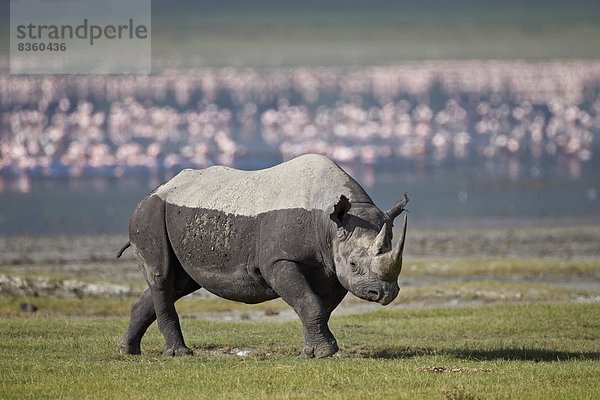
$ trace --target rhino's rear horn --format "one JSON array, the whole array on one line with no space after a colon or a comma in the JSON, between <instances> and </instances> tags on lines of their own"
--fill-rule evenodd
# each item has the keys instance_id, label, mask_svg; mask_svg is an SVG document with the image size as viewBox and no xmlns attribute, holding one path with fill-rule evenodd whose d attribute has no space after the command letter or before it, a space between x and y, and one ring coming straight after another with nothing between
<instances>
[{"instance_id":1,"label":"rhino's rear horn","mask_svg":"<svg viewBox=\"0 0 600 400\"><path fill-rule=\"evenodd\" d=\"M388 224L384 223L380 231L369 248L369 254L374 256L382 254L384 250L386 242L387 229L387 225Z\"/></svg>"},{"instance_id":2,"label":"rhino's rear horn","mask_svg":"<svg viewBox=\"0 0 600 400\"><path fill-rule=\"evenodd\" d=\"M409 200L409 199L406 193L405 193L401 199L389 210L385 213L388 218L393 222L393 220L405 210L405 207Z\"/></svg>"}]
</instances>

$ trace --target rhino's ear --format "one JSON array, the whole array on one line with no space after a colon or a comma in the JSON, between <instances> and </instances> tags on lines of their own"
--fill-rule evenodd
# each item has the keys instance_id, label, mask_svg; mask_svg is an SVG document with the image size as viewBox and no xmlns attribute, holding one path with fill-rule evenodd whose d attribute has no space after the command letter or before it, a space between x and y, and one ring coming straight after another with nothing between
<instances>
[{"instance_id":1,"label":"rhino's ear","mask_svg":"<svg viewBox=\"0 0 600 400\"><path fill-rule=\"evenodd\" d=\"M351 207L351 204L346 196L341 195L337 203L333 206L333 210L330 214L331 220L335 222L338 228L342 226L343 218L347 214Z\"/></svg>"}]
</instances>

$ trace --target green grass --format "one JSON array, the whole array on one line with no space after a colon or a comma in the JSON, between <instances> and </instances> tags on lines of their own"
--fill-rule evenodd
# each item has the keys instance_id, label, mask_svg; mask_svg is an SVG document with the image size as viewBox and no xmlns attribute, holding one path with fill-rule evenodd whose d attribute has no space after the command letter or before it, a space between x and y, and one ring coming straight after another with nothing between
<instances>
[{"instance_id":1,"label":"green grass","mask_svg":"<svg viewBox=\"0 0 600 400\"><path fill-rule=\"evenodd\" d=\"M0 399L23 398L170 398L358 398L376 397L422 399L552 398L593 399L600 390L600 309L598 285L600 266L598 259L564 260L536 258L447 259L443 258L407 259L400 279L406 282L393 305L369 313L333 317L331 325L344 354L328 360L307 360L297 357L302 344L300 321L283 321L267 317L257 322L246 320L236 322L214 321L194 317L199 313L230 311L271 315L289 307L280 300L250 306L221 299L190 296L177 303L187 343L196 351L194 357L176 359L162 358L163 339L153 325L143 343L144 354L139 357L117 355L116 341L126 327L129 307L134 297L116 297L0 296ZM92 263L80 272L60 265L35 266L15 265L0 267L0 274L56 282L73 279L88 283L119 283L142 289L143 283L133 264L107 270L104 262ZM22 302L30 302L40 308L35 315L20 314L19 309ZM345 306L367 304L349 294ZM251 355L243 358L233 354L235 349L251 349ZM482 306L439 308L453 303ZM424 306L411 311L396 307ZM576 303L586 299L596 302Z\"/></svg>"},{"instance_id":2,"label":"green grass","mask_svg":"<svg viewBox=\"0 0 600 400\"><path fill-rule=\"evenodd\" d=\"M30 296L18 296L12 297L0 296L0 315L15 315L20 313L20 303L30 303L36 306L40 314L46 316L128 316L131 304L135 301L137 297L112 298L95 298L89 297L81 299L77 298L67 298L55 296L36 297ZM280 299L258 304L250 305L214 297L206 298L190 296L177 302L177 310L183 316L200 312L226 312L230 311L251 312L259 312L271 314L290 307Z\"/></svg>"},{"instance_id":3,"label":"green grass","mask_svg":"<svg viewBox=\"0 0 600 400\"><path fill-rule=\"evenodd\" d=\"M88 318L0 317L0 398L125 398L129 399L166 398L384 398L465 399L482 398L593 399L600 393L600 304L499 305L470 308L445 308L405 311L391 310L334 318L331 324L345 355L325 360L305 360L297 357L301 343L300 322L216 322L183 318L182 323L188 343L195 351L196 356L173 359L160 356L163 344L154 325L143 343L144 355L137 357L116 355L115 342L128 323L125 318ZM253 355L243 358L228 354L228 348L249 347L255 349ZM430 372L427 366L458 367L460 372Z\"/></svg>"},{"instance_id":4,"label":"green grass","mask_svg":"<svg viewBox=\"0 0 600 400\"><path fill-rule=\"evenodd\" d=\"M600 259L572 259L568 260L549 258L515 258L500 257L487 259L475 258L440 258L412 259L405 261L401 277L405 276L416 277L424 277L431 276L440 277L485 276L490 278L497 277L513 277L517 275L522 278L538 278L555 276L584 277L600 280Z\"/></svg>"}]
</instances>

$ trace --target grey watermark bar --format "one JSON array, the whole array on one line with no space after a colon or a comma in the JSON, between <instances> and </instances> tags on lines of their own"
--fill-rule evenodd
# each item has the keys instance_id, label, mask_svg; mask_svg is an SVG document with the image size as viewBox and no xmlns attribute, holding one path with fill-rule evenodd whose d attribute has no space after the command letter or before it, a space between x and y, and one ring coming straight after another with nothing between
<instances>
[{"instance_id":1,"label":"grey watermark bar","mask_svg":"<svg viewBox=\"0 0 600 400\"><path fill-rule=\"evenodd\" d=\"M151 72L151 0L58 0L54 1L40 0L10 0L10 74L147 74Z\"/></svg>"}]
</instances>

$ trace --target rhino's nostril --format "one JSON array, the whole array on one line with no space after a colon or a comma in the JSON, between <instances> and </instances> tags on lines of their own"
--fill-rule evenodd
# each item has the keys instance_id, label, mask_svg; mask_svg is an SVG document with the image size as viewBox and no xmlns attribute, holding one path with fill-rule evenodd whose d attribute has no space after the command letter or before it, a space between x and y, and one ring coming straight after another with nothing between
<instances>
[{"instance_id":1,"label":"rhino's nostril","mask_svg":"<svg viewBox=\"0 0 600 400\"><path fill-rule=\"evenodd\" d=\"M368 291L368 296L369 300L376 302L379 301L379 300L381 296L380 292L372 290Z\"/></svg>"}]
</instances>

